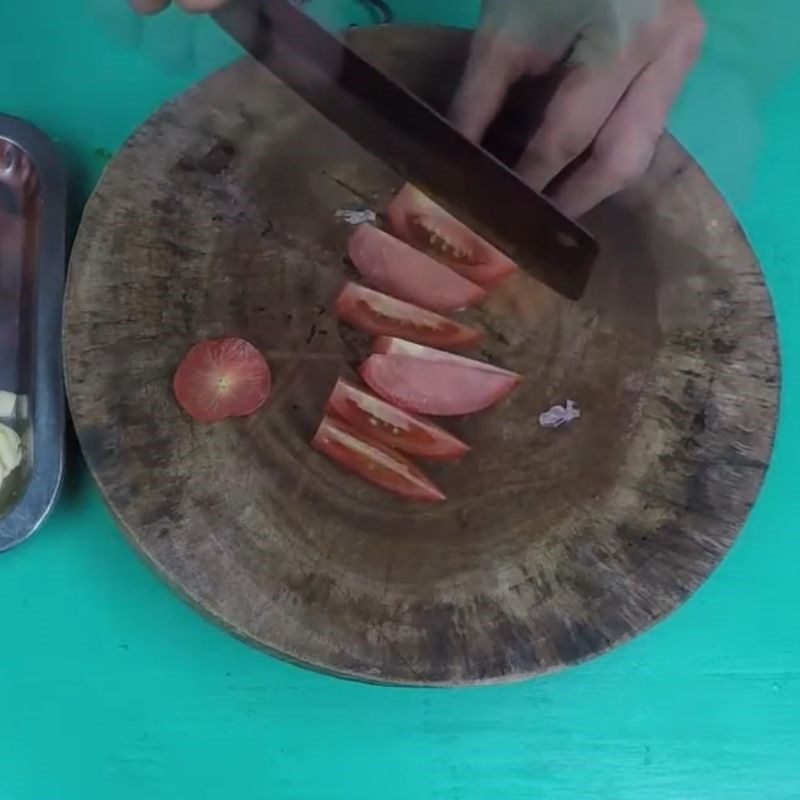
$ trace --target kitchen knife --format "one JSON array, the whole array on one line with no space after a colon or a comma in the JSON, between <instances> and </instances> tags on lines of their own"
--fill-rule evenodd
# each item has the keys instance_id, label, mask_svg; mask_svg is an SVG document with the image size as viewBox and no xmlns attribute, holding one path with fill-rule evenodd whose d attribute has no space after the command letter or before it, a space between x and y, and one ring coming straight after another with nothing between
<instances>
[{"instance_id":1,"label":"kitchen knife","mask_svg":"<svg viewBox=\"0 0 800 800\"><path fill-rule=\"evenodd\" d=\"M492 243L532 275L566 297L578 300L584 291L597 251L597 241L583 228L559 212L547 198L531 189L512 171L485 150L466 139L444 117L364 59L287 0L235 0L213 14L218 24L241 46L310 105L349 136L481 236Z\"/></svg>"}]
</instances>

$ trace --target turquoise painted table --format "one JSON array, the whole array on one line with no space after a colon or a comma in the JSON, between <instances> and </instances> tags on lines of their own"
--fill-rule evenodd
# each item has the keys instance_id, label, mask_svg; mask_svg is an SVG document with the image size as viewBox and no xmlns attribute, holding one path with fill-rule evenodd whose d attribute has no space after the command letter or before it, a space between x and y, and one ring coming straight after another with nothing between
<instances>
[{"instance_id":1,"label":"turquoise painted table","mask_svg":"<svg viewBox=\"0 0 800 800\"><path fill-rule=\"evenodd\" d=\"M671 127L711 174L735 207L762 260L778 311L784 375L783 410L775 456L765 489L735 549L703 589L671 618L635 642L585 666L525 685L464 691L411 691L366 687L319 676L260 655L205 622L160 584L121 538L80 463L73 463L61 503L48 525L31 542L0 559L0 800L32 800L276 798L482 800L493 797L612 800L795 800L800 794L800 636L797 580L800 561L800 498L793 475L800 432L800 322L794 307L800 292L800 226L796 220L800 165L796 117L800 102L799 12L790 12L795 0L707 0L711 31L707 52L672 119ZM47 0L6 1L0 31L0 111L28 117L58 139L70 163L76 210L116 147L163 100L231 57L233 51L207 22L170 16L143 26L126 13L123 0L58 3ZM471 18L459 0L410 1L398 9L403 20L465 22ZM369 20L358 4L315 2L311 7L329 22Z\"/></svg>"}]
</instances>

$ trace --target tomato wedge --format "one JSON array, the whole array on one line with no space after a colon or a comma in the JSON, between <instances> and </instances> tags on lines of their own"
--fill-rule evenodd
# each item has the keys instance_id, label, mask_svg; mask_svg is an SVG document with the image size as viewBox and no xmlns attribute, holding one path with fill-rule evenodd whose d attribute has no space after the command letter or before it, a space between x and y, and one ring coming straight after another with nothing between
<instances>
[{"instance_id":1,"label":"tomato wedge","mask_svg":"<svg viewBox=\"0 0 800 800\"><path fill-rule=\"evenodd\" d=\"M466 444L436 424L396 407L371 393L343 379L339 379L327 403L326 412L347 422L356 430L373 439L408 454L433 459L447 460L460 458L471 449Z\"/></svg>"},{"instance_id":2,"label":"tomato wedge","mask_svg":"<svg viewBox=\"0 0 800 800\"><path fill-rule=\"evenodd\" d=\"M412 412L437 416L458 416L471 414L490 407L508 394L519 383L516 377L451 361L434 360L401 355L370 355L359 369L361 376L370 388L386 400Z\"/></svg>"},{"instance_id":3,"label":"tomato wedge","mask_svg":"<svg viewBox=\"0 0 800 800\"><path fill-rule=\"evenodd\" d=\"M402 336L410 340L440 347L464 347L475 344L482 336L482 331L461 324L435 313L349 281L340 294L336 303L336 312L339 318L372 335L391 335Z\"/></svg>"},{"instance_id":4,"label":"tomato wedge","mask_svg":"<svg viewBox=\"0 0 800 800\"><path fill-rule=\"evenodd\" d=\"M175 373L173 387L176 399L185 411L197 421L205 423L217 422L227 418L248 416L261 408L269 397L271 386L271 374L268 364L259 352L247 341L236 338L225 338L201 342L193 346L186 355Z\"/></svg>"},{"instance_id":5,"label":"tomato wedge","mask_svg":"<svg viewBox=\"0 0 800 800\"><path fill-rule=\"evenodd\" d=\"M421 250L475 283L485 287L495 286L518 268L513 261L484 239L476 234L412 185L406 184L389 205L388 216L392 232L406 242Z\"/></svg>"},{"instance_id":6,"label":"tomato wedge","mask_svg":"<svg viewBox=\"0 0 800 800\"><path fill-rule=\"evenodd\" d=\"M381 336L374 341L372 350L373 354L407 356L434 361L451 363L474 369L482 370L507 376L517 383L521 382L522 376L512 371L490 364L429 347L403 339L393 337Z\"/></svg>"},{"instance_id":7,"label":"tomato wedge","mask_svg":"<svg viewBox=\"0 0 800 800\"><path fill-rule=\"evenodd\" d=\"M401 300L405 300L432 311L447 312L462 309L483 301L486 291L422 252L370 224L362 224L353 233L349 242L349 254L353 263L365 281L375 288Z\"/></svg>"},{"instance_id":8,"label":"tomato wedge","mask_svg":"<svg viewBox=\"0 0 800 800\"><path fill-rule=\"evenodd\" d=\"M367 481L398 495L411 499L435 502L443 501L445 496L424 474L421 470L401 454L373 440L367 439L344 423L325 415L312 441L313 447L348 470L356 474Z\"/></svg>"}]
</instances>

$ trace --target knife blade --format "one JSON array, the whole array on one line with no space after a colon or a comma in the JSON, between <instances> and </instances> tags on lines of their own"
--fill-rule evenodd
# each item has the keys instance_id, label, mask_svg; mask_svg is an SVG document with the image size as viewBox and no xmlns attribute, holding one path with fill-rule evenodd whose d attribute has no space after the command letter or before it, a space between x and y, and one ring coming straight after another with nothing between
<instances>
[{"instance_id":1,"label":"knife blade","mask_svg":"<svg viewBox=\"0 0 800 800\"><path fill-rule=\"evenodd\" d=\"M567 298L577 300L583 295L598 248L595 240L584 228L559 212L547 198L530 188L515 173L481 147L468 140L439 113L360 56L288 0L236 0L213 13L217 23L252 56L318 112L479 235L505 253L530 274Z\"/></svg>"}]
</instances>

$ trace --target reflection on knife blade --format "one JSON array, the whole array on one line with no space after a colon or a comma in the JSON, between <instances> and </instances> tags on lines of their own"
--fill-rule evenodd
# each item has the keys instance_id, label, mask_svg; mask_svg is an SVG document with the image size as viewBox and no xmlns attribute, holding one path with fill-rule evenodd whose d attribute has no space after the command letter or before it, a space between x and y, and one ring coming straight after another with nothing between
<instances>
[{"instance_id":1,"label":"reflection on knife blade","mask_svg":"<svg viewBox=\"0 0 800 800\"><path fill-rule=\"evenodd\" d=\"M364 147L543 282L567 297L578 299L584 290L597 250L596 242L584 229L561 214L547 199L532 190L514 173L488 153L465 138L439 114L363 59L286 0L239 0L215 13L217 22L252 55L307 102Z\"/></svg>"}]
</instances>

